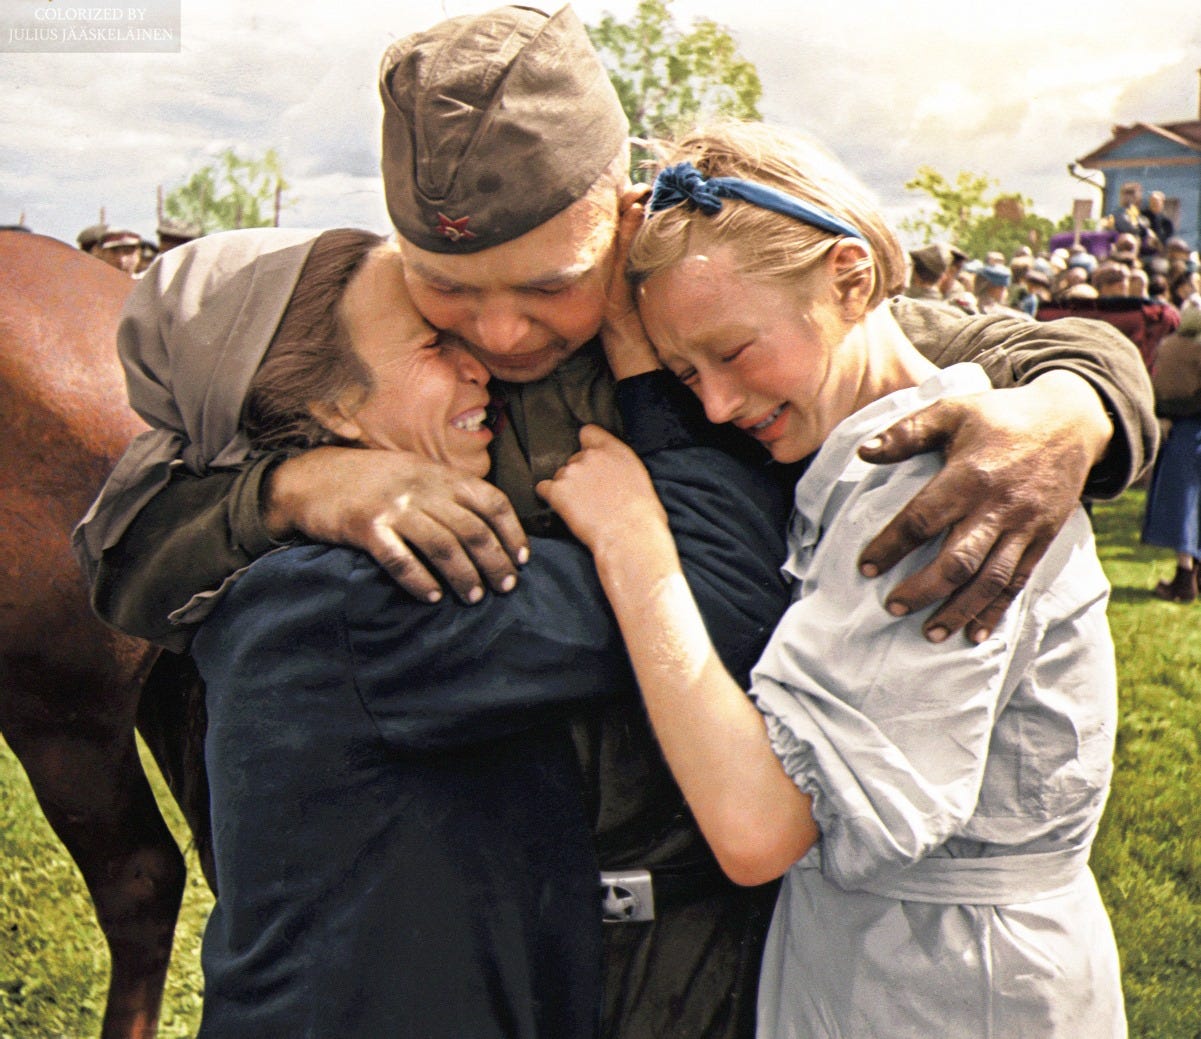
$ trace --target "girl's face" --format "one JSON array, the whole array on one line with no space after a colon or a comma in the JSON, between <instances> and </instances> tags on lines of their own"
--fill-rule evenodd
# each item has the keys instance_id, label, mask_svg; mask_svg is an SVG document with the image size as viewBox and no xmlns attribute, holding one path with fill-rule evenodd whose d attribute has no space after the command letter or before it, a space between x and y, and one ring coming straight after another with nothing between
<instances>
[{"instance_id":1,"label":"girl's face","mask_svg":"<svg viewBox=\"0 0 1201 1039\"><path fill-rule=\"evenodd\" d=\"M339 435L372 447L413 452L472 475L486 476L490 467L488 448L493 434L486 424L489 373L454 337L436 331L420 317L407 295L400 254L391 247L373 250L346 288L340 307L353 349L372 374L374 387L366 401L348 400L324 423Z\"/></svg>"},{"instance_id":2,"label":"girl's face","mask_svg":"<svg viewBox=\"0 0 1201 1039\"><path fill-rule=\"evenodd\" d=\"M718 245L703 253L697 252L646 280L639 291L639 310L649 336L664 363L699 396L710 422L730 423L765 445L778 462L798 461L817 449L836 425L854 411L859 381L848 353L839 349L852 326L837 298L829 262L799 284L756 280L739 273L729 247Z\"/></svg>"}]
</instances>

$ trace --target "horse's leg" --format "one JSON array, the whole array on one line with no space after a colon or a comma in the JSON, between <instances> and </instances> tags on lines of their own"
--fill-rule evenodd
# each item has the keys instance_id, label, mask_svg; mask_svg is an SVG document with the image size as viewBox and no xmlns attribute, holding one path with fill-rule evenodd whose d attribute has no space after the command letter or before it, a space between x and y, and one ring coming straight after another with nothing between
<instances>
[{"instance_id":1,"label":"horse's leg","mask_svg":"<svg viewBox=\"0 0 1201 1039\"><path fill-rule=\"evenodd\" d=\"M217 892L212 846L209 793L204 757L204 741L207 724L203 682L190 656L163 652L158 656L143 687L137 714L137 728L155 760L189 827L202 871L212 891Z\"/></svg>"},{"instance_id":2,"label":"horse's leg","mask_svg":"<svg viewBox=\"0 0 1201 1039\"><path fill-rule=\"evenodd\" d=\"M154 1039L177 918L185 883L185 863L161 816L138 757L132 723L133 703L113 717L102 710L55 721L30 716L16 704L39 698L25 687L27 696L9 696L0 717L6 740L23 766L47 820L80 869L96 909L97 918L110 950L111 977L101 1039ZM93 675L87 684L76 675L76 700L104 696ZM125 693L131 702L137 695L136 684ZM45 689L45 674L38 685Z\"/></svg>"}]
</instances>

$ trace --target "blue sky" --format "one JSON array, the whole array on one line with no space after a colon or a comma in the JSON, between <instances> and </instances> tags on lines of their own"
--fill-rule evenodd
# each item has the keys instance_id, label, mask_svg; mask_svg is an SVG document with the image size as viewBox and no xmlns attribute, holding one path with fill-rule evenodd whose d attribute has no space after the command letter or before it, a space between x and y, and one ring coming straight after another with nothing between
<instances>
[{"instance_id":1,"label":"blue sky","mask_svg":"<svg viewBox=\"0 0 1201 1039\"><path fill-rule=\"evenodd\" d=\"M1201 2L1162 0L1147 6L1104 0L1082 5L1012 2L990 6L940 0L861 0L857 3L783 0L731 5L710 0L675 0L672 11L681 25L703 15L726 25L762 75L765 117L813 133L845 159L897 218L921 200L902 185L924 163L951 177L961 169L990 175L1006 190L1031 197L1042 214L1057 218L1070 210L1072 198L1097 196L1069 176L1065 166L1105 142L1114 123L1181 120L1198 117L1198 69L1201 65ZM358 225L387 230L378 177L378 102L374 80L379 56L391 40L446 17L496 6L467 0L333 3L295 0L182 0L181 52L158 54L1 53L0 223L23 220L35 230L69 240L104 209L108 222L154 233L156 188L172 189L229 145L248 155L276 148L290 184L282 222L292 226ZM582 0L574 5L584 22L596 21L605 11L628 17L636 0Z\"/></svg>"}]
</instances>

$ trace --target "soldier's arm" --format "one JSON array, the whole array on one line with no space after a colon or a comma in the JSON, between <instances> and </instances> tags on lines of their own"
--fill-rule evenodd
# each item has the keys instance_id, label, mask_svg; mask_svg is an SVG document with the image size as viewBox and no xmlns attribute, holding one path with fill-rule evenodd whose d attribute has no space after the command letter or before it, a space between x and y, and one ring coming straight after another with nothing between
<instances>
[{"instance_id":1,"label":"soldier's arm","mask_svg":"<svg viewBox=\"0 0 1201 1039\"><path fill-rule=\"evenodd\" d=\"M1026 580L1082 494L1098 497L1114 496L1131 483L1154 455L1158 434L1149 379L1135 347L1105 323L1075 319L1035 325L1001 317L963 318L937 307L906 301L895 305L899 322L916 346L941 367L965 360L982 364L999 389L977 396L944 400L892 427L861 452L868 461L891 463L925 450L942 449L948 464L864 550L859 563L868 577L884 573L920 544L946 531L945 543L935 561L891 590L886 603L893 613L906 613L943 601L924 626L935 642L964 627L973 639L985 638Z\"/></svg>"}]
</instances>

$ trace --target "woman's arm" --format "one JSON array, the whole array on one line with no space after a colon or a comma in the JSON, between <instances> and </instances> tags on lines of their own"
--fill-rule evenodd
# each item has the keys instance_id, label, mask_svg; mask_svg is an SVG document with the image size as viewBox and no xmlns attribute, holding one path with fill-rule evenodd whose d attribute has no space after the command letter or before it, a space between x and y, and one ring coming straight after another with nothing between
<instances>
[{"instance_id":1,"label":"woman's arm","mask_svg":"<svg viewBox=\"0 0 1201 1039\"><path fill-rule=\"evenodd\" d=\"M298 697L358 697L385 741L405 753L427 753L474 745L568 717L572 712L635 693L629 664L588 553L576 543L539 541L526 577L510 596L489 595L472 609L450 600L429 606L408 595L365 553L325 546L296 546L260 559L233 586L196 636L192 650L205 678L253 696L258 686L288 685Z\"/></svg>"},{"instance_id":2,"label":"woman's arm","mask_svg":"<svg viewBox=\"0 0 1201 1039\"><path fill-rule=\"evenodd\" d=\"M993 636L981 646L957 639L935 647L922 641L918 619L892 618L881 608L882 589L858 575L853 556L868 532L935 473L936 459L920 459L891 471L875 470L843 498L808 502L789 565L807 591L789 609L755 670L752 705L717 663L685 586L659 511L634 462L613 440L587 429L582 452L543 491L595 552L602 583L616 611L659 743L718 861L736 881L760 882L782 873L822 835L824 870L850 886L905 868L958 834L976 810L997 718L1016 687L1009 677L1014 662L1030 662L1053 616L1104 618L1106 583L1092 553L1087 520L1079 510L1037 577L1038 587L1009 611ZM595 523L582 504L602 493L612 525ZM928 564L938 547L930 544L904 562L907 572ZM1039 594L1068 564L1075 567L1052 596ZM1063 668L1062 652L1051 667Z\"/></svg>"},{"instance_id":3,"label":"woman's arm","mask_svg":"<svg viewBox=\"0 0 1201 1039\"><path fill-rule=\"evenodd\" d=\"M196 644L208 667L249 673L264 654L285 660L306 683L335 687L341 675L354 674L357 690L388 740L413 753L492 739L634 690L624 647L588 551L575 542L536 539L521 583L507 596L490 595L470 610L451 600L428 606L415 601L364 554L312 546L297 547L259 561L228 593L228 600L204 626ZM712 449L697 446L654 385L624 389L629 411L654 410L656 422L634 422L634 437L648 453L658 487L672 514L672 530L694 561L687 574L727 667L745 678L786 604L787 592L779 570L787 499L766 473L738 465Z\"/></svg>"},{"instance_id":4,"label":"woman's arm","mask_svg":"<svg viewBox=\"0 0 1201 1039\"><path fill-rule=\"evenodd\" d=\"M659 742L700 827L722 867L735 882L756 885L779 875L819 838L809 808L809 800L785 774L771 748L763 719L718 658L685 577L666 517L644 468L628 448L596 427L585 427L580 436L585 451L538 488L594 553L601 582L617 617ZM604 500L603 514L593 506Z\"/></svg>"},{"instance_id":5,"label":"woman's arm","mask_svg":"<svg viewBox=\"0 0 1201 1039\"><path fill-rule=\"evenodd\" d=\"M617 383L616 399L621 413L626 443L641 457L664 509L688 582L722 662L743 687L748 683L750 670L787 605L788 591L780 567L787 553L785 535L792 491L764 461L761 447L739 432L707 422L695 396L667 371L659 370ZM619 517L607 520L620 528Z\"/></svg>"},{"instance_id":6,"label":"woman's arm","mask_svg":"<svg viewBox=\"0 0 1201 1039\"><path fill-rule=\"evenodd\" d=\"M216 588L229 576L287 538L300 535L319 541L349 544L368 552L416 597L427 600L442 590L431 570L414 555L411 545L435 566L462 601L475 601L487 587L502 591L511 587L528 550L528 540L502 492L484 481L459 474L445 466L403 453L355 449L321 448L293 457L281 452L200 477L176 468L167 484L145 506L116 543L94 561L92 600L100 618L118 629L179 651L186 648L195 627L168 619L196 595Z\"/></svg>"}]
</instances>

